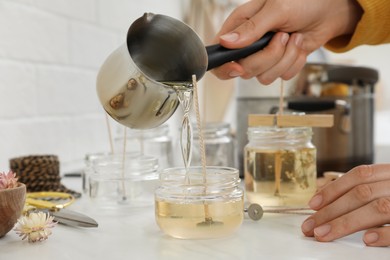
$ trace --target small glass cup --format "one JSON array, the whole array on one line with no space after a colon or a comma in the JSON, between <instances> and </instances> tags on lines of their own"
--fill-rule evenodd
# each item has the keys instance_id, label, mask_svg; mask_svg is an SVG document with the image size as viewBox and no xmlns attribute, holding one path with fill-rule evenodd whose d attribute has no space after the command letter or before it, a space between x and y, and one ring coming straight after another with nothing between
<instances>
[{"instance_id":1,"label":"small glass cup","mask_svg":"<svg viewBox=\"0 0 390 260\"><path fill-rule=\"evenodd\" d=\"M124 159L123 155L110 155L94 160L90 168L89 179L89 193L92 203L100 207L113 208L128 206L135 207L152 206L154 201L153 196L158 183L158 160L153 157L136 154L128 154Z\"/></svg>"},{"instance_id":2,"label":"small glass cup","mask_svg":"<svg viewBox=\"0 0 390 260\"><path fill-rule=\"evenodd\" d=\"M155 192L155 211L156 221L161 230L172 237L184 239L203 239L223 237L230 235L239 228L242 223L244 216L244 210L243 191L239 186L240 180L238 170L233 168L213 166L207 166L205 176L201 167L191 167L187 170L183 167L165 169L160 175L160 183Z\"/></svg>"}]
</instances>

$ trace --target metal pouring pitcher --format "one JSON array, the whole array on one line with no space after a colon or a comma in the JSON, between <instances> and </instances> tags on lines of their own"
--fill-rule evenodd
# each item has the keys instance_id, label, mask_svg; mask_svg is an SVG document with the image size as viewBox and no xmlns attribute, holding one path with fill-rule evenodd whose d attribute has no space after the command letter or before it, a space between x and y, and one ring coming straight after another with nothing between
<instances>
[{"instance_id":1,"label":"metal pouring pitcher","mask_svg":"<svg viewBox=\"0 0 390 260\"><path fill-rule=\"evenodd\" d=\"M243 58L265 47L275 33L270 32L248 47L240 49L227 49L219 45L205 47L198 35L186 24L173 18L158 14L146 13L138 19L129 27L126 43L111 53L101 67L97 79L97 92L101 103L108 114L114 119L127 127L139 129L153 128L162 124L171 117L179 104L176 85L186 90L192 89L192 75L196 75L197 80L201 79L206 71L219 66L225 63Z\"/></svg>"}]
</instances>

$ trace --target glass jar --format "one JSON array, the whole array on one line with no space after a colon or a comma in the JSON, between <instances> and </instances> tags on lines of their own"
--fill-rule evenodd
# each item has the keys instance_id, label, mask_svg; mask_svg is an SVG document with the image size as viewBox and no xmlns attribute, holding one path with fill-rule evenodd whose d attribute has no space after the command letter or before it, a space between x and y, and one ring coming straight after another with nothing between
<instances>
[{"instance_id":1,"label":"glass jar","mask_svg":"<svg viewBox=\"0 0 390 260\"><path fill-rule=\"evenodd\" d=\"M201 239L223 237L230 235L242 225L244 214L243 190L238 186L240 181L238 170L233 168L212 166L206 167L206 176L202 172L202 167L190 167L187 172L184 167L173 168L164 170L160 175L160 183L155 192L155 209L156 221L162 231L171 236L176 238L187 239Z\"/></svg>"},{"instance_id":2,"label":"glass jar","mask_svg":"<svg viewBox=\"0 0 390 260\"><path fill-rule=\"evenodd\" d=\"M137 152L141 154L158 158L159 162L159 170L169 168L173 166L172 142L172 138L169 134L169 125L162 125L155 128L147 129L126 129L126 152ZM124 144L124 136L120 137L116 137L114 140L115 150L118 153L122 153Z\"/></svg>"},{"instance_id":3,"label":"glass jar","mask_svg":"<svg viewBox=\"0 0 390 260\"><path fill-rule=\"evenodd\" d=\"M246 194L247 198L250 203L257 203L263 206L279 206L296 207L307 206L308 201L312 197L316 190L316 149L311 141L312 135L312 129L309 127L288 127L284 128L274 127L251 127L247 129L249 142L244 149L244 174Z\"/></svg>"},{"instance_id":4,"label":"glass jar","mask_svg":"<svg viewBox=\"0 0 390 260\"><path fill-rule=\"evenodd\" d=\"M205 148L206 158L206 165L215 166L220 166L235 167L234 141L230 131L230 124L226 123L206 123L203 128L203 135ZM197 126L193 126L193 136L192 159L192 165L201 165L201 161L199 147L199 138Z\"/></svg>"},{"instance_id":5,"label":"glass jar","mask_svg":"<svg viewBox=\"0 0 390 260\"><path fill-rule=\"evenodd\" d=\"M152 206L154 202L154 191L158 185L158 160L153 157L140 155L137 153L130 153L125 156L121 155L108 155L94 160L90 168L89 177L89 194L92 203L97 206L107 208L114 208L128 206L137 207Z\"/></svg>"},{"instance_id":6,"label":"glass jar","mask_svg":"<svg viewBox=\"0 0 390 260\"><path fill-rule=\"evenodd\" d=\"M110 153L106 153L100 152L102 153L90 153L85 155L84 160L84 167L82 173L82 191L86 194L88 194L89 190L89 175L91 171L93 164L93 163L95 160L100 159L106 157L110 155Z\"/></svg>"}]
</instances>

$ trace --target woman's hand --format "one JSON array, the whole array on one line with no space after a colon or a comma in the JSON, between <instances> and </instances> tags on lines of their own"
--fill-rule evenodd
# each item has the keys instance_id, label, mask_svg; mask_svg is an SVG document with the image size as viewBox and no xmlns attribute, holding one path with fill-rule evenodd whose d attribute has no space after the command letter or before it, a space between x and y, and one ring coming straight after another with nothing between
<instances>
[{"instance_id":1,"label":"woman's hand","mask_svg":"<svg viewBox=\"0 0 390 260\"><path fill-rule=\"evenodd\" d=\"M265 49L239 61L225 64L213 70L214 74L221 79L227 79L239 76L246 79L256 77L262 84L269 84L279 77L288 80L297 74L305 64L307 56L330 40L341 35L352 34L362 14L362 10L355 0L277 0L252 0L235 9L222 26L217 41L226 48L242 48L261 38L267 31L278 31Z\"/></svg>"},{"instance_id":2,"label":"woman's hand","mask_svg":"<svg viewBox=\"0 0 390 260\"><path fill-rule=\"evenodd\" d=\"M363 236L363 240L367 246L390 246L390 226L385 226L390 223L390 164L384 164L382 165L373 165L356 167L340 178L329 184L316 193L310 201L309 206L317 212L304 221L301 228L303 233L307 236L314 236L316 240L325 242L334 240L359 231L368 229Z\"/></svg>"}]
</instances>

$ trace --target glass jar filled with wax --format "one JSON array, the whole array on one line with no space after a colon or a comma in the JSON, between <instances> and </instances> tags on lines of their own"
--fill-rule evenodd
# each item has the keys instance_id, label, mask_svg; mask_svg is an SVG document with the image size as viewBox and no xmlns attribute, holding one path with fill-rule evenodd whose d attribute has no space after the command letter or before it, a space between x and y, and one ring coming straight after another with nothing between
<instances>
[{"instance_id":1,"label":"glass jar filled with wax","mask_svg":"<svg viewBox=\"0 0 390 260\"><path fill-rule=\"evenodd\" d=\"M154 191L158 185L158 161L155 157L141 155L138 153L128 153L124 156L123 154L109 155L94 160L90 168L89 179L89 193L91 201L94 205L100 208L118 208L127 206L136 207L153 206L154 198Z\"/></svg>"},{"instance_id":2,"label":"glass jar filled with wax","mask_svg":"<svg viewBox=\"0 0 390 260\"><path fill-rule=\"evenodd\" d=\"M316 147L311 143L312 133L311 127L288 127L284 128L276 127L251 127L247 129L249 142L244 149L244 172L246 195L250 203L257 203L263 206L273 206L294 207L307 206L308 201L316 191Z\"/></svg>"},{"instance_id":3,"label":"glass jar filled with wax","mask_svg":"<svg viewBox=\"0 0 390 260\"><path fill-rule=\"evenodd\" d=\"M239 174L237 169L227 167L207 166L204 171L202 167L176 168L165 169L160 175L160 183L155 192L155 209L156 221L162 231L171 236L176 238L187 239L202 239L222 237L230 235L242 225L244 212L243 191L239 186L240 179Z\"/></svg>"},{"instance_id":4,"label":"glass jar filled with wax","mask_svg":"<svg viewBox=\"0 0 390 260\"><path fill-rule=\"evenodd\" d=\"M206 159L206 165L235 167L234 145L234 141L230 129L230 124L224 123L209 122L204 125L203 129L203 135L205 147ZM192 161L191 161L193 165L201 165L201 159L199 146L194 146L192 149ZM193 127L194 131L193 140L194 138L194 143L199 143L199 138L198 129L195 127Z\"/></svg>"}]
</instances>

